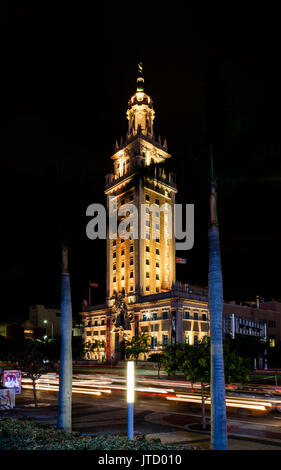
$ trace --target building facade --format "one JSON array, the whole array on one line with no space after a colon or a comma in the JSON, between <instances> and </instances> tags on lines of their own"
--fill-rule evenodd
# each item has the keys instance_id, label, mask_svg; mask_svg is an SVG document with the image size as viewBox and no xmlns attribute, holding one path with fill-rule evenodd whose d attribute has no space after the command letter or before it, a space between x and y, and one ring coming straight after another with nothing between
<instances>
[{"instance_id":1,"label":"building facade","mask_svg":"<svg viewBox=\"0 0 281 470\"><path fill-rule=\"evenodd\" d=\"M151 97L144 92L144 79L139 73L136 92L129 101L127 110L128 130L125 141L116 142L115 151L111 158L113 162L113 172L106 176L106 185L105 190L108 219L107 226L106 262L107 266L106 300L103 305L84 306L82 313L84 328L84 342L97 345L88 357L93 359L102 360L119 357L119 347L124 335L115 325L118 315L115 299L116 294L123 293L130 322L130 330L125 333L127 338L145 332L149 335L151 352L174 342L195 344L209 334L209 322L208 303L206 293L191 293L191 289L176 282L176 247L174 229L174 208L177 189L174 174L166 170L166 161L172 157L168 152L166 140L162 145L160 138L156 141L153 128L155 113ZM134 217L128 218L131 209Z\"/></svg>"}]
</instances>

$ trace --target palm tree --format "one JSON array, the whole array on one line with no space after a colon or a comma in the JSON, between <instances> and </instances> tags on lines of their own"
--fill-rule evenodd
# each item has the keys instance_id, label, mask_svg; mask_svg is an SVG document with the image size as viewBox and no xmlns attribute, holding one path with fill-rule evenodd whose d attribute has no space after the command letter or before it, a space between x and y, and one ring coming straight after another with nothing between
<instances>
[{"instance_id":1,"label":"palm tree","mask_svg":"<svg viewBox=\"0 0 281 470\"><path fill-rule=\"evenodd\" d=\"M225 388L224 365L223 352L222 329L223 291L222 273L220 256L219 233L218 222L216 210L216 180L214 177L213 166L212 143L211 146L211 184L210 207L209 247L209 305L211 325L211 448L214 450L227 450L228 446L227 437L226 410L225 399Z\"/></svg>"},{"instance_id":2,"label":"palm tree","mask_svg":"<svg viewBox=\"0 0 281 470\"><path fill-rule=\"evenodd\" d=\"M70 432L72 427L72 347L72 307L71 298L70 279L68 269L68 250L67 246L64 246L63 251L63 260L61 286L61 316L60 320L61 324L61 351L59 377L59 406L57 426L60 429Z\"/></svg>"}]
</instances>

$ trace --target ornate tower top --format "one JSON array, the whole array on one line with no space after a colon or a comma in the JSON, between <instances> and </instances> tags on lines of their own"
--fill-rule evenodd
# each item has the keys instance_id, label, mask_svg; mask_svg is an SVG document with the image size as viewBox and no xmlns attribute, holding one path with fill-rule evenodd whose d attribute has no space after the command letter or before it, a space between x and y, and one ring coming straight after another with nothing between
<instances>
[{"instance_id":1,"label":"ornate tower top","mask_svg":"<svg viewBox=\"0 0 281 470\"><path fill-rule=\"evenodd\" d=\"M143 67L141 61L138 65L138 69L137 84L136 92L131 98L128 103L127 118L129 122L128 137L141 133L150 137L153 138L153 122L155 114L153 108L153 104L151 98L144 92L144 88Z\"/></svg>"}]
</instances>

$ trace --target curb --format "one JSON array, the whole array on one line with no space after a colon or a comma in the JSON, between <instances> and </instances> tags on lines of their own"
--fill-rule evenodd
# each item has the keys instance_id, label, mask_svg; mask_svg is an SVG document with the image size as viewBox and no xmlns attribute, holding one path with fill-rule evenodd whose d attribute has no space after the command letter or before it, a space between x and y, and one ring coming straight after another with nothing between
<instances>
[{"instance_id":1,"label":"curb","mask_svg":"<svg viewBox=\"0 0 281 470\"><path fill-rule=\"evenodd\" d=\"M255 436L246 434L228 433L227 432L228 438L232 439L243 440L244 440L262 443L274 446L281 447L281 440L277 440L266 438L259 438ZM193 432L199 434L203 434L210 435L210 431L200 431L188 428L193 425L191 424L192 425L187 425L183 426L183 428L190 432Z\"/></svg>"}]
</instances>

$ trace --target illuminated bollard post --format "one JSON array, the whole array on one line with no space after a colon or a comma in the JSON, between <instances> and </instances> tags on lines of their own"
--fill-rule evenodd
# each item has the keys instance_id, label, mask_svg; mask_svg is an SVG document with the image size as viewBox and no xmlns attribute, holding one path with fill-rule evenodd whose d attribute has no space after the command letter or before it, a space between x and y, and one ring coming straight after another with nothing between
<instances>
[{"instance_id":1,"label":"illuminated bollard post","mask_svg":"<svg viewBox=\"0 0 281 470\"><path fill-rule=\"evenodd\" d=\"M132 361L128 361L127 366L127 392L128 414L128 438L133 441L134 429L134 362Z\"/></svg>"}]
</instances>

